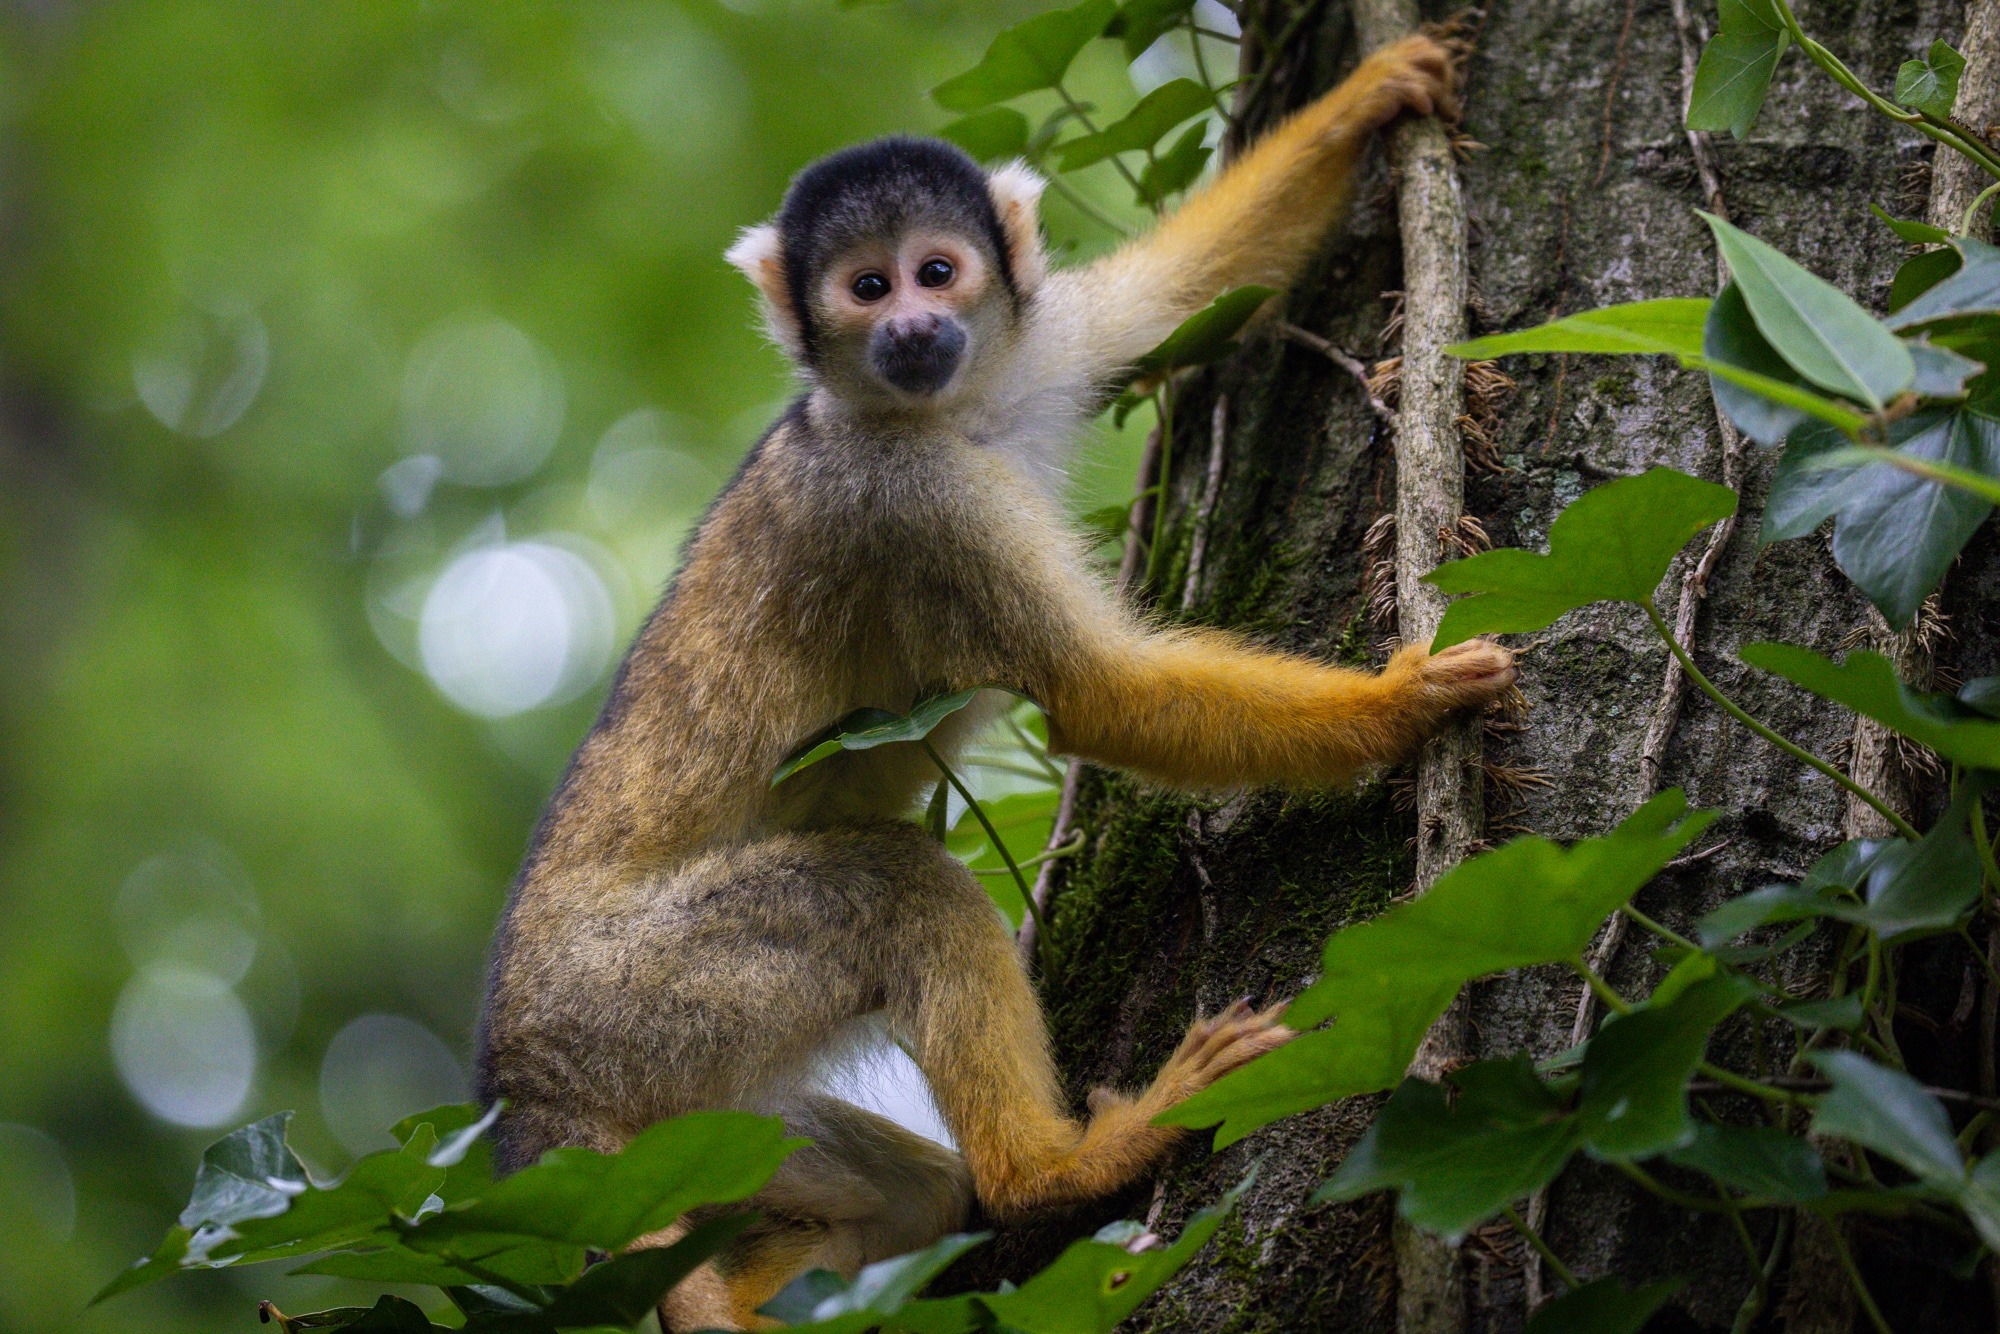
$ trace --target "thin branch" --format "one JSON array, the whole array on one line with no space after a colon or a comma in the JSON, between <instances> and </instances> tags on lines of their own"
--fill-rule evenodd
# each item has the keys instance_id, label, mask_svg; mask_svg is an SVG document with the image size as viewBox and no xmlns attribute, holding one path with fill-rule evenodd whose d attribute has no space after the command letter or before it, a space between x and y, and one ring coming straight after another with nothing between
<instances>
[{"instance_id":1,"label":"thin branch","mask_svg":"<svg viewBox=\"0 0 2000 1334\"><path fill-rule=\"evenodd\" d=\"M1380 419L1393 426L1397 414L1371 389L1369 372L1364 364L1328 340L1289 322L1277 321L1275 328L1283 337L1322 354L1353 377L1360 386L1372 412Z\"/></svg>"},{"instance_id":2,"label":"thin branch","mask_svg":"<svg viewBox=\"0 0 2000 1334\"><path fill-rule=\"evenodd\" d=\"M1209 528L1218 499L1226 446L1229 402L1227 396L1218 394L1214 405L1211 424L1211 443L1203 490L1195 516L1187 571L1181 598L1183 611L1191 605L1199 587Z\"/></svg>"}]
</instances>

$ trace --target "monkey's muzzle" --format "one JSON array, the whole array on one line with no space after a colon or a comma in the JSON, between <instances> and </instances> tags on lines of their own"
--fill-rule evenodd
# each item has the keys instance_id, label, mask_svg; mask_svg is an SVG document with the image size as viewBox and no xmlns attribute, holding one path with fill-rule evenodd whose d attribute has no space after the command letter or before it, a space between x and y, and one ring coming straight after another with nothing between
<instances>
[{"instance_id":1,"label":"monkey's muzzle","mask_svg":"<svg viewBox=\"0 0 2000 1334\"><path fill-rule=\"evenodd\" d=\"M871 340L870 359L877 373L891 386L912 395L928 395L940 392L951 379L968 343L967 333L958 320L931 314L907 322L897 321L878 326Z\"/></svg>"}]
</instances>

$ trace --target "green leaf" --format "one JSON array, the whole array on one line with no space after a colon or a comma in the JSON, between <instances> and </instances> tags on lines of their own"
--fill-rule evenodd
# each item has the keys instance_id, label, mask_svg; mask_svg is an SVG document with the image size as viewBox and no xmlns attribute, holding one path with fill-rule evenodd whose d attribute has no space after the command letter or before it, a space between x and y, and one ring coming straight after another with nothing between
<instances>
[{"instance_id":1,"label":"green leaf","mask_svg":"<svg viewBox=\"0 0 2000 1334\"><path fill-rule=\"evenodd\" d=\"M184 1226L171 1227L162 1242L153 1254L139 1259L122 1271L92 1296L88 1305L93 1306L111 1297L164 1278L179 1271L188 1256L193 1233Z\"/></svg>"},{"instance_id":2,"label":"green leaf","mask_svg":"<svg viewBox=\"0 0 2000 1334\"><path fill-rule=\"evenodd\" d=\"M1693 984L1665 1006L1651 1005L1609 1023L1591 1040L1583 1063L1578 1115L1585 1147L1598 1158L1621 1160L1645 1158L1690 1143L1696 1131L1687 1110L1685 1084L1700 1061L1713 1028L1752 996L1752 987L1738 976L1723 974Z\"/></svg>"},{"instance_id":3,"label":"green leaf","mask_svg":"<svg viewBox=\"0 0 2000 1334\"><path fill-rule=\"evenodd\" d=\"M1824 1196L1828 1190L1823 1161L1809 1142L1769 1126L1748 1127L1699 1123L1690 1141L1666 1153L1666 1159L1679 1166L1706 1173L1731 1188L1756 1198L1794 1204L1806 1203Z\"/></svg>"},{"instance_id":4,"label":"green leaf","mask_svg":"<svg viewBox=\"0 0 2000 1334\"><path fill-rule=\"evenodd\" d=\"M1157 155L1141 173L1136 201L1143 206L1154 207L1193 184L1212 155L1213 150L1204 144L1208 125L1205 121L1189 127L1167 152Z\"/></svg>"},{"instance_id":5,"label":"green leaf","mask_svg":"<svg viewBox=\"0 0 2000 1334\"><path fill-rule=\"evenodd\" d=\"M445 1183L436 1192L447 1204L474 1195L493 1180L492 1145L486 1135L506 1106L501 1099L482 1112L473 1103L442 1106L404 1118L391 1128L391 1135L405 1144L425 1124L431 1125L440 1139L428 1159L430 1166L447 1168Z\"/></svg>"},{"instance_id":6,"label":"green leaf","mask_svg":"<svg viewBox=\"0 0 2000 1334\"><path fill-rule=\"evenodd\" d=\"M1683 365L1708 371L1712 379L1719 378L1773 401L1798 410L1851 436L1858 434L1869 425L1869 419L1838 400L1828 398L1795 382L1763 375L1728 363L1702 358L1684 359Z\"/></svg>"},{"instance_id":7,"label":"green leaf","mask_svg":"<svg viewBox=\"0 0 2000 1334\"><path fill-rule=\"evenodd\" d=\"M1828 516L1836 517L1833 545L1834 560L1895 627L1907 623L1993 507L1992 499L1862 455L1841 453L1848 446L1823 427L1809 425L1794 432L1774 478L1760 534L1760 544L1807 534ZM1887 437L1896 454L1921 466L1939 466L1990 475L2000 472L2000 422L1977 412L1940 407L1922 410L1890 424Z\"/></svg>"},{"instance_id":8,"label":"green leaf","mask_svg":"<svg viewBox=\"0 0 2000 1334\"><path fill-rule=\"evenodd\" d=\"M1774 248L1712 214L1702 212L1757 325L1772 347L1794 368L1816 385L1876 410L1905 390L1914 378L1914 366L1906 349L1887 328L1847 296Z\"/></svg>"},{"instance_id":9,"label":"green leaf","mask_svg":"<svg viewBox=\"0 0 2000 1334\"><path fill-rule=\"evenodd\" d=\"M338 1183L298 1194L283 1214L240 1221L207 1252L210 1259L236 1257L251 1262L366 1244L383 1244L393 1239L392 1217L412 1218L446 1181L446 1171L427 1162L438 1141L428 1123L419 1125L402 1148L370 1154L360 1159Z\"/></svg>"},{"instance_id":10,"label":"green leaf","mask_svg":"<svg viewBox=\"0 0 2000 1334\"><path fill-rule=\"evenodd\" d=\"M193 1230L207 1224L226 1226L248 1219L274 1216L287 1211L293 1198L311 1188L306 1171L287 1144L286 1135L293 1113L287 1110L238 1129L214 1143L204 1152L189 1202L178 1217L180 1227Z\"/></svg>"},{"instance_id":11,"label":"green leaf","mask_svg":"<svg viewBox=\"0 0 2000 1334\"><path fill-rule=\"evenodd\" d=\"M1944 229L1916 220L1897 219L1871 201L1870 209L1880 219L1900 238L1911 244L1930 244L1943 245L1951 242L1953 235Z\"/></svg>"},{"instance_id":12,"label":"green leaf","mask_svg":"<svg viewBox=\"0 0 2000 1334\"><path fill-rule=\"evenodd\" d=\"M1871 651L1850 652L1841 664L1801 647L1776 643L1756 643L1741 648L1739 658L1757 668L1774 673L1822 697L1840 703L1929 748L1948 759L1971 768L2000 769L2000 722L1948 713L1942 697L1927 696L1911 690L1898 679L1888 658Z\"/></svg>"},{"instance_id":13,"label":"green leaf","mask_svg":"<svg viewBox=\"0 0 2000 1334\"><path fill-rule=\"evenodd\" d=\"M1046 849L1062 791L1053 785L1046 788L1019 793L983 805L987 816L997 830L1017 865ZM990 895L1014 928L1018 928L1026 909L1004 858L988 839L982 826L967 810L945 840L948 849L978 875Z\"/></svg>"},{"instance_id":14,"label":"green leaf","mask_svg":"<svg viewBox=\"0 0 2000 1334\"><path fill-rule=\"evenodd\" d=\"M746 1213L705 1220L669 1247L635 1250L594 1266L556 1294L541 1319L559 1329L610 1326L628 1328L642 1320L678 1282L737 1237L758 1215Z\"/></svg>"},{"instance_id":15,"label":"green leaf","mask_svg":"<svg viewBox=\"0 0 2000 1334\"><path fill-rule=\"evenodd\" d=\"M1896 309L1887 322L1889 327L1903 333L1942 321L1971 315L2000 313L2000 248L1968 238L1954 236L1949 243L1961 261L1956 270L1923 291L1921 295ZM1919 255L1913 264L1928 257ZM1952 253L1933 251L1930 255Z\"/></svg>"},{"instance_id":16,"label":"green leaf","mask_svg":"<svg viewBox=\"0 0 2000 1334\"><path fill-rule=\"evenodd\" d=\"M276 1320L284 1334L292 1334L296 1331L341 1329L360 1334L431 1334L446 1327L433 1325L415 1304L403 1298L383 1294L372 1308L339 1308L293 1317L281 1317Z\"/></svg>"},{"instance_id":17,"label":"green leaf","mask_svg":"<svg viewBox=\"0 0 2000 1334\"><path fill-rule=\"evenodd\" d=\"M1552 1180L1582 1140L1575 1118L1561 1118L1562 1100L1539 1081L1528 1057L1520 1054L1505 1060L1477 1062L1448 1076L1460 1095L1450 1102L1441 1086L1406 1078L1334 1174L1312 1197L1313 1204L1353 1199L1386 1187L1399 1190L1398 1213L1413 1225L1456 1242L1477 1225Z\"/></svg>"},{"instance_id":18,"label":"green leaf","mask_svg":"<svg viewBox=\"0 0 2000 1334\"><path fill-rule=\"evenodd\" d=\"M1057 146L1058 170L1074 171L1121 152L1150 150L1168 131L1195 115L1214 109L1214 99L1205 87L1191 79L1176 78L1147 93L1127 116L1094 134L1086 135Z\"/></svg>"},{"instance_id":19,"label":"green leaf","mask_svg":"<svg viewBox=\"0 0 2000 1334\"><path fill-rule=\"evenodd\" d=\"M1710 363L1723 363L1796 387L1802 385L1801 377L1779 356L1757 328L1739 287L1733 282L1725 287L1711 306L1704 326L1703 353ZM1710 388L1718 406L1744 434L1764 445L1780 446L1793 428L1811 419L1805 411L1741 386L1710 369Z\"/></svg>"},{"instance_id":20,"label":"green leaf","mask_svg":"<svg viewBox=\"0 0 2000 1334\"><path fill-rule=\"evenodd\" d=\"M1141 375L1149 375L1179 367L1206 364L1224 357L1237 348L1234 337L1276 292L1273 288L1248 284L1219 295L1209 305L1190 316L1160 343L1137 361L1136 370Z\"/></svg>"},{"instance_id":21,"label":"green leaf","mask_svg":"<svg viewBox=\"0 0 2000 1334\"><path fill-rule=\"evenodd\" d=\"M1925 59L1908 61L1900 65L1894 88L1894 100L1901 105L1940 119L1950 118L1966 62L1963 57L1943 40L1933 41Z\"/></svg>"},{"instance_id":22,"label":"green leaf","mask_svg":"<svg viewBox=\"0 0 2000 1334\"><path fill-rule=\"evenodd\" d=\"M1779 1018L1805 1029L1834 1029L1851 1032L1859 1028L1863 1018L1859 993L1850 992L1837 997L1788 1003L1776 1007L1773 1013Z\"/></svg>"},{"instance_id":23,"label":"green leaf","mask_svg":"<svg viewBox=\"0 0 2000 1334\"><path fill-rule=\"evenodd\" d=\"M1719 0L1718 7L1719 32L1735 34L1752 34L1785 30L1784 22L1774 0Z\"/></svg>"},{"instance_id":24,"label":"green leaf","mask_svg":"<svg viewBox=\"0 0 2000 1334\"><path fill-rule=\"evenodd\" d=\"M1559 319L1528 330L1485 337L1446 348L1450 355L1479 361L1519 353L1589 353L1622 354L1666 353L1684 357L1700 356L1703 349L1703 327L1711 303L1703 298L1666 298L1610 306Z\"/></svg>"},{"instance_id":25,"label":"green leaf","mask_svg":"<svg viewBox=\"0 0 2000 1334\"><path fill-rule=\"evenodd\" d=\"M946 717L967 706L980 691L977 687L920 702L907 716L867 707L855 710L784 763L775 773L771 783L774 787L789 776L841 750L864 750L891 743L920 740L928 735Z\"/></svg>"},{"instance_id":26,"label":"green leaf","mask_svg":"<svg viewBox=\"0 0 2000 1334\"><path fill-rule=\"evenodd\" d=\"M1729 131L1739 141L1747 136L1765 99L1776 64L1788 44L1789 36L1783 29L1773 32L1742 33L1718 32L1704 48L1697 68L1685 128L1698 131Z\"/></svg>"},{"instance_id":27,"label":"green leaf","mask_svg":"<svg viewBox=\"0 0 2000 1334\"><path fill-rule=\"evenodd\" d=\"M1974 1167L1960 1202L1989 1250L2000 1253L2000 1153L1990 1153Z\"/></svg>"},{"instance_id":28,"label":"green leaf","mask_svg":"<svg viewBox=\"0 0 2000 1334\"><path fill-rule=\"evenodd\" d=\"M939 130L938 136L957 145L978 161L985 162L1023 157L1028 153L1029 124L1022 112L1010 107L993 107L953 121Z\"/></svg>"},{"instance_id":29,"label":"green leaf","mask_svg":"<svg viewBox=\"0 0 2000 1334\"><path fill-rule=\"evenodd\" d=\"M919 1307L949 1307L964 1311L967 1329L979 1322L968 1301L962 1298L933 1303L913 1301L919 1292L960 1255L991 1238L992 1233L950 1234L929 1247L864 1267L851 1284L826 1270L816 1270L798 1277L760 1309L759 1313L783 1321L788 1328L810 1330L818 1334L854 1334L883 1325L886 1317L895 1317L914 1304ZM911 1311L911 1319L920 1319L919 1312ZM900 1322L891 1322L889 1328L900 1328Z\"/></svg>"},{"instance_id":30,"label":"green leaf","mask_svg":"<svg viewBox=\"0 0 2000 1334\"><path fill-rule=\"evenodd\" d=\"M1855 1052L1811 1052L1810 1058L1833 1083L1833 1088L1818 1099L1812 1122L1813 1132L1849 1139L1892 1159L1925 1183L1954 1194L1961 1193L1969 1177L1942 1104L1906 1074L1878 1065Z\"/></svg>"},{"instance_id":31,"label":"green leaf","mask_svg":"<svg viewBox=\"0 0 2000 1334\"><path fill-rule=\"evenodd\" d=\"M1798 885L1769 885L1731 899L1702 918L1697 927L1697 935L1704 945L1712 947L1768 924L1839 915L1845 910L1839 900L1823 892Z\"/></svg>"},{"instance_id":32,"label":"green leaf","mask_svg":"<svg viewBox=\"0 0 2000 1334\"><path fill-rule=\"evenodd\" d=\"M1586 1284L1537 1309L1525 1328L1525 1334L1639 1334L1653 1313L1685 1285L1686 1279L1674 1278L1653 1281L1628 1292L1616 1276L1608 1276Z\"/></svg>"},{"instance_id":33,"label":"green leaf","mask_svg":"<svg viewBox=\"0 0 2000 1334\"><path fill-rule=\"evenodd\" d=\"M1507 969L1580 959L1597 926L1693 840L1712 818L1705 811L1688 815L1684 794L1672 788L1649 801L1609 834L1564 847L1540 838L1520 838L1455 867L1422 897L1335 933L1324 947L1321 976L1292 1002L1284 1021L1303 1035L1230 1075L1159 1117L1160 1123L1200 1127L1222 1122L1215 1144L1219 1148L1272 1121L1340 1098L1396 1087L1429 1026L1468 980ZM1337 1020L1331 1028L1310 1032L1330 1016Z\"/></svg>"},{"instance_id":34,"label":"green leaf","mask_svg":"<svg viewBox=\"0 0 2000 1334\"><path fill-rule=\"evenodd\" d=\"M975 68L932 89L932 98L949 110L968 112L1029 92L1056 87L1083 46L1102 33L1117 9L1112 0L1086 0L1075 7L1042 13L1000 32Z\"/></svg>"},{"instance_id":35,"label":"green leaf","mask_svg":"<svg viewBox=\"0 0 2000 1334\"><path fill-rule=\"evenodd\" d=\"M1181 22L1193 7L1195 0L1127 0L1104 31L1104 36L1122 39L1128 62L1139 57L1162 35Z\"/></svg>"},{"instance_id":36,"label":"green leaf","mask_svg":"<svg viewBox=\"0 0 2000 1334\"><path fill-rule=\"evenodd\" d=\"M1919 297L1959 271L1963 262L1956 249L1940 248L1915 255L1901 264L1893 278L1887 306L1891 314L1891 327L1897 327L1896 318Z\"/></svg>"},{"instance_id":37,"label":"green leaf","mask_svg":"<svg viewBox=\"0 0 2000 1334\"><path fill-rule=\"evenodd\" d=\"M1730 489L1660 467L1638 476L1618 479L1591 490L1565 509L1551 525L1547 556L1507 548L1444 564L1423 578L1444 592L1479 594L1450 605L1433 643L1435 651L1488 632L1522 632L1541 629L1572 609L1608 599L1641 602L1651 598L1674 556L1695 533L1735 512L1737 497Z\"/></svg>"},{"instance_id":38,"label":"green leaf","mask_svg":"<svg viewBox=\"0 0 2000 1334\"><path fill-rule=\"evenodd\" d=\"M1172 1246L1135 1255L1119 1244L1093 1238L1072 1243L1054 1262L1012 1292L980 1295L974 1299L1003 1327L1024 1334L1106 1334L1196 1255L1255 1180L1255 1168L1216 1204L1193 1214Z\"/></svg>"},{"instance_id":39,"label":"green leaf","mask_svg":"<svg viewBox=\"0 0 2000 1334\"><path fill-rule=\"evenodd\" d=\"M504 1178L479 1197L434 1213L403 1232L406 1246L436 1253L459 1245L537 1238L616 1251L638 1236L664 1228L689 1209L706 1204L737 1203L757 1191L791 1152L808 1141L784 1138L782 1121L745 1112L707 1111L686 1114L648 1127L613 1156L575 1147L549 1150L538 1164Z\"/></svg>"},{"instance_id":40,"label":"green leaf","mask_svg":"<svg viewBox=\"0 0 2000 1334\"><path fill-rule=\"evenodd\" d=\"M1918 371L1912 387L1919 396L1935 398L1957 398L1966 396L1968 381L1985 371L1985 364L1925 340L1906 342Z\"/></svg>"},{"instance_id":41,"label":"green leaf","mask_svg":"<svg viewBox=\"0 0 2000 1334\"><path fill-rule=\"evenodd\" d=\"M555 1287L571 1282L583 1271L585 1256L582 1247L542 1241L522 1242L517 1237L490 1245L455 1248L452 1254L478 1267L479 1274L458 1267L454 1262L396 1244L366 1251L343 1251L321 1256L287 1272L291 1274L333 1276L372 1282L422 1284L444 1288L481 1285L487 1274L538 1287Z\"/></svg>"},{"instance_id":42,"label":"green leaf","mask_svg":"<svg viewBox=\"0 0 2000 1334\"><path fill-rule=\"evenodd\" d=\"M1917 844L1898 839L1886 844L1870 867L1865 910L1848 918L1872 929L1886 943L1900 943L1917 936L1951 929L1962 915L1980 899L1982 867L1968 828L1969 805L1991 785L1966 779L1948 811Z\"/></svg>"}]
</instances>

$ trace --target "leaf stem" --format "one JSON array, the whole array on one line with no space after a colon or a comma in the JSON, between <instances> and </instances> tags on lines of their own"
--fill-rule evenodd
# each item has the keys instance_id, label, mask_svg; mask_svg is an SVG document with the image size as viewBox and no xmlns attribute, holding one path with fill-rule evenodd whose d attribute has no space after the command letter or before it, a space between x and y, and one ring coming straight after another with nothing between
<instances>
[{"instance_id":1,"label":"leaf stem","mask_svg":"<svg viewBox=\"0 0 2000 1334\"><path fill-rule=\"evenodd\" d=\"M1832 765L1798 746L1753 717L1721 692L1700 670L1667 626L1649 595L1641 604L1657 632L1680 662L1687 676L1731 717L1787 754L1815 769L1864 801L1884 817L1906 838L1916 842L1921 836L1919 832L1875 794L1855 782Z\"/></svg>"},{"instance_id":2,"label":"leaf stem","mask_svg":"<svg viewBox=\"0 0 2000 1334\"><path fill-rule=\"evenodd\" d=\"M1996 181L1984 189L1976 196L1964 212L1957 234L1964 237L1971 237L1976 215L1981 205L2000 192L2000 181Z\"/></svg>"},{"instance_id":3,"label":"leaf stem","mask_svg":"<svg viewBox=\"0 0 2000 1334\"><path fill-rule=\"evenodd\" d=\"M1133 234L1131 230L1104 213L1054 173L1048 175L1048 185L1082 214L1119 236L1128 238Z\"/></svg>"},{"instance_id":4,"label":"leaf stem","mask_svg":"<svg viewBox=\"0 0 2000 1334\"><path fill-rule=\"evenodd\" d=\"M1749 1079L1725 1068L1703 1060L1697 1067L1702 1074L1732 1090L1765 1100L1790 1104L1801 1104L1804 1100L1797 1094Z\"/></svg>"},{"instance_id":5,"label":"leaf stem","mask_svg":"<svg viewBox=\"0 0 2000 1334\"><path fill-rule=\"evenodd\" d=\"M1642 928L1675 944L1696 952L1703 952L1701 947L1693 941L1661 923L1654 920L1628 903L1621 906L1619 911Z\"/></svg>"},{"instance_id":6,"label":"leaf stem","mask_svg":"<svg viewBox=\"0 0 2000 1334\"><path fill-rule=\"evenodd\" d=\"M1059 81L1055 85L1055 90L1066 106L1086 132L1094 135L1100 133L1086 111L1070 94L1064 84ZM1138 196L1143 197L1144 193L1139 181L1125 165L1119 155L1112 154L1109 160Z\"/></svg>"},{"instance_id":7,"label":"leaf stem","mask_svg":"<svg viewBox=\"0 0 2000 1334\"><path fill-rule=\"evenodd\" d=\"M1894 1334L1868 1289L1855 1263L1837 1220L1827 1219L1827 1231L1832 1240L1840 1264L1873 1326L1879 1334Z\"/></svg>"},{"instance_id":8,"label":"leaf stem","mask_svg":"<svg viewBox=\"0 0 2000 1334\"><path fill-rule=\"evenodd\" d=\"M1073 856L1081 850L1087 840L1080 829L1072 838L1057 846L1020 861L1017 865L1022 869L1037 866L1045 862L1062 859ZM999 875L1007 872L1000 868L973 868L973 875Z\"/></svg>"},{"instance_id":9,"label":"leaf stem","mask_svg":"<svg viewBox=\"0 0 2000 1334\"><path fill-rule=\"evenodd\" d=\"M1987 831L1982 800L1973 800L1969 811L1971 831L1981 863L1986 888L2000 892L2000 864L1996 864L1995 850Z\"/></svg>"},{"instance_id":10,"label":"leaf stem","mask_svg":"<svg viewBox=\"0 0 2000 1334\"><path fill-rule=\"evenodd\" d=\"M1202 47L1201 38L1204 31L1194 20L1190 9L1187 23L1194 62L1200 82L1209 93L1218 113L1222 117L1225 128L1231 123L1232 118L1209 73Z\"/></svg>"},{"instance_id":11,"label":"leaf stem","mask_svg":"<svg viewBox=\"0 0 2000 1334\"><path fill-rule=\"evenodd\" d=\"M1606 1006L1621 1015L1630 1015L1634 1008L1594 970L1583 959L1571 960L1571 967L1581 975L1592 990Z\"/></svg>"},{"instance_id":12,"label":"leaf stem","mask_svg":"<svg viewBox=\"0 0 2000 1334\"><path fill-rule=\"evenodd\" d=\"M1756 1281L1751 1292L1746 1295L1732 1323L1730 1334L1745 1334L1768 1304L1770 1281L1774 1275L1791 1232L1793 1213L1788 1211L1780 1214L1774 1227L1769 1254L1754 1266Z\"/></svg>"},{"instance_id":13,"label":"leaf stem","mask_svg":"<svg viewBox=\"0 0 2000 1334\"><path fill-rule=\"evenodd\" d=\"M1034 921L1041 950L1044 976L1052 976L1052 962L1049 955L1048 933L1030 887L1018 864L979 803L926 737L920 743L943 777L961 796L1002 858L1018 887L1029 915Z\"/></svg>"},{"instance_id":14,"label":"leaf stem","mask_svg":"<svg viewBox=\"0 0 2000 1334\"><path fill-rule=\"evenodd\" d=\"M1733 1204L1722 1204L1683 1192L1667 1185L1634 1163L1623 1161L1613 1161L1612 1165L1623 1174L1660 1199L1693 1212L1712 1214L1729 1213L1742 1206Z\"/></svg>"},{"instance_id":15,"label":"leaf stem","mask_svg":"<svg viewBox=\"0 0 2000 1334\"><path fill-rule=\"evenodd\" d=\"M1511 1204L1504 1207L1502 1212L1507 1221L1568 1288L1573 1291L1584 1286L1575 1274L1555 1253L1541 1236L1522 1217Z\"/></svg>"}]
</instances>

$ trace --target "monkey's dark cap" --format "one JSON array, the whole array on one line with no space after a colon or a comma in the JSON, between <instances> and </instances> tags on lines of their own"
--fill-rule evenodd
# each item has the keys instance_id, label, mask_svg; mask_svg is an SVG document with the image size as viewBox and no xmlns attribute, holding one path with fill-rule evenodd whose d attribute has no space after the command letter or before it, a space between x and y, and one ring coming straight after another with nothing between
<instances>
[{"instance_id":1,"label":"monkey's dark cap","mask_svg":"<svg viewBox=\"0 0 2000 1334\"><path fill-rule=\"evenodd\" d=\"M777 220L792 298L808 350L814 345L813 322L804 297L811 279L841 250L867 239L894 235L920 222L952 227L983 242L1010 292L1015 288L1003 231L988 188L986 174L968 154L943 140L900 136L880 139L835 152L802 170L790 185Z\"/></svg>"}]
</instances>

